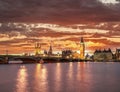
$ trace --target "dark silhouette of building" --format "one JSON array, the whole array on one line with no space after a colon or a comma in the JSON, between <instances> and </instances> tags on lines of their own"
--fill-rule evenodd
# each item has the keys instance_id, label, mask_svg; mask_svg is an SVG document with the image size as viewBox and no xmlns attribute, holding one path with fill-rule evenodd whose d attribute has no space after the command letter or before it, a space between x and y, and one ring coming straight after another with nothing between
<instances>
[{"instance_id":1,"label":"dark silhouette of building","mask_svg":"<svg viewBox=\"0 0 120 92\"><path fill-rule=\"evenodd\" d=\"M63 50L62 53L62 58L72 58L72 51L70 50Z\"/></svg>"},{"instance_id":2,"label":"dark silhouette of building","mask_svg":"<svg viewBox=\"0 0 120 92\"><path fill-rule=\"evenodd\" d=\"M49 57L51 55L53 55L53 49L51 43L49 49L48 53Z\"/></svg>"},{"instance_id":3,"label":"dark silhouette of building","mask_svg":"<svg viewBox=\"0 0 120 92\"><path fill-rule=\"evenodd\" d=\"M44 54L47 55L49 53L45 50L44 49Z\"/></svg>"}]
</instances>

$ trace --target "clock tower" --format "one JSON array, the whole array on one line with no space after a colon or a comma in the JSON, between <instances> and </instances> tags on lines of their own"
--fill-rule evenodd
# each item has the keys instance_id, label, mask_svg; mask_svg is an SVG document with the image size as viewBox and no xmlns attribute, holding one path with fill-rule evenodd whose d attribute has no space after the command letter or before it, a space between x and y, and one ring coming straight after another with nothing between
<instances>
[{"instance_id":1,"label":"clock tower","mask_svg":"<svg viewBox=\"0 0 120 92\"><path fill-rule=\"evenodd\" d=\"M81 37L80 42L80 59L84 59L85 57L85 44L83 38L84 37Z\"/></svg>"}]
</instances>

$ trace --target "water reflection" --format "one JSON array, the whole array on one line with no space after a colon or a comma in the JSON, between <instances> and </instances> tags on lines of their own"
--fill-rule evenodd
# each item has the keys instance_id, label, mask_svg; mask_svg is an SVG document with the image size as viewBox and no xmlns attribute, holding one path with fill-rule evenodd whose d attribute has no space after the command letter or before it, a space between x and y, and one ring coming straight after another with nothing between
<instances>
[{"instance_id":1,"label":"water reflection","mask_svg":"<svg viewBox=\"0 0 120 92\"><path fill-rule=\"evenodd\" d=\"M120 63L96 63L90 62L88 63L80 62L71 63L73 62L69 63L62 63L38 64L31 64L13 65L5 65L0 67L0 73L2 76L1 75L0 86L1 84L0 92L120 92L120 86L119 88L120 82ZM11 66L15 66L16 67L11 67ZM7 69L7 71L4 70ZM17 73L17 77L16 75ZM9 74L9 78L8 76Z\"/></svg>"},{"instance_id":2,"label":"water reflection","mask_svg":"<svg viewBox=\"0 0 120 92\"><path fill-rule=\"evenodd\" d=\"M89 67L89 63L86 63L86 62L80 62L80 63L78 63L78 67L77 70L78 72L77 72L77 79L79 81L80 84L79 84L81 86L81 90L82 92L92 92L90 91L92 87L91 75L90 72L91 70L89 70L91 68ZM89 68L89 69L88 68Z\"/></svg>"},{"instance_id":3,"label":"water reflection","mask_svg":"<svg viewBox=\"0 0 120 92\"><path fill-rule=\"evenodd\" d=\"M77 65L77 76L76 74L77 80L80 80L80 62L78 62Z\"/></svg>"},{"instance_id":4,"label":"water reflection","mask_svg":"<svg viewBox=\"0 0 120 92\"><path fill-rule=\"evenodd\" d=\"M69 66L68 73L69 79L72 79L73 75L73 63L71 62L70 61Z\"/></svg>"},{"instance_id":5,"label":"water reflection","mask_svg":"<svg viewBox=\"0 0 120 92\"><path fill-rule=\"evenodd\" d=\"M56 75L56 80L60 81L61 79L61 65L62 64L58 63L57 64L55 75L56 73L55 77Z\"/></svg>"},{"instance_id":6,"label":"water reflection","mask_svg":"<svg viewBox=\"0 0 120 92\"><path fill-rule=\"evenodd\" d=\"M48 91L47 84L48 86L47 76L47 72L46 67L41 64L37 64L36 67L35 71L35 75L34 79L35 77L34 86L34 90L37 92L47 92Z\"/></svg>"},{"instance_id":7,"label":"water reflection","mask_svg":"<svg viewBox=\"0 0 120 92\"><path fill-rule=\"evenodd\" d=\"M55 92L59 92L61 89L62 84L61 83L61 76L62 78L61 73L61 64L59 63L57 63L55 74L56 78L55 76L56 79L54 80L56 80L55 85L56 85Z\"/></svg>"},{"instance_id":8,"label":"water reflection","mask_svg":"<svg viewBox=\"0 0 120 92\"><path fill-rule=\"evenodd\" d=\"M80 78L83 82L86 76L87 76L84 70L85 70L85 65L87 65L83 62L81 62L80 65Z\"/></svg>"},{"instance_id":9,"label":"water reflection","mask_svg":"<svg viewBox=\"0 0 120 92\"><path fill-rule=\"evenodd\" d=\"M16 92L28 92L28 86L27 88L28 84L27 76L28 78L27 69L25 66L20 66L17 76L16 90Z\"/></svg>"}]
</instances>

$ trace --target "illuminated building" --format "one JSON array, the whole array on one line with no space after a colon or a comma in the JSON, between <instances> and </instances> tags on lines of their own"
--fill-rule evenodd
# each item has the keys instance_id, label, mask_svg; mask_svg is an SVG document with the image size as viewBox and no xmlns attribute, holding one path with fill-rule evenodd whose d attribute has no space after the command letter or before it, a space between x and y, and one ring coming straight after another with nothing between
<instances>
[{"instance_id":1,"label":"illuminated building","mask_svg":"<svg viewBox=\"0 0 120 92\"><path fill-rule=\"evenodd\" d=\"M79 59L80 58L80 54L75 51L75 52L72 53L73 60L74 59Z\"/></svg>"},{"instance_id":2,"label":"illuminated building","mask_svg":"<svg viewBox=\"0 0 120 92\"><path fill-rule=\"evenodd\" d=\"M35 46L35 55L37 56L42 54L41 51L41 44L40 43L36 43Z\"/></svg>"},{"instance_id":3,"label":"illuminated building","mask_svg":"<svg viewBox=\"0 0 120 92\"><path fill-rule=\"evenodd\" d=\"M84 37L81 37L80 44L80 59L84 59L85 57L85 44L83 38Z\"/></svg>"},{"instance_id":4,"label":"illuminated building","mask_svg":"<svg viewBox=\"0 0 120 92\"><path fill-rule=\"evenodd\" d=\"M105 60L108 61L113 59L113 54L111 50L112 49L104 50L106 49L102 50L97 50L94 52L94 56L93 57L95 61L101 61Z\"/></svg>"},{"instance_id":5,"label":"illuminated building","mask_svg":"<svg viewBox=\"0 0 120 92\"><path fill-rule=\"evenodd\" d=\"M120 60L120 49L116 49L116 50L115 57L116 55L116 60Z\"/></svg>"}]
</instances>

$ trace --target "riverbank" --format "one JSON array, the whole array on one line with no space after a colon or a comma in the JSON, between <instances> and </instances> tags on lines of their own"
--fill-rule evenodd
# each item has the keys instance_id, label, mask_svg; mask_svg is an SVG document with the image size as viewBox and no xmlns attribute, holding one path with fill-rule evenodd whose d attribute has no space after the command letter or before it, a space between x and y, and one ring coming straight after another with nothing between
<instances>
[{"instance_id":1,"label":"riverbank","mask_svg":"<svg viewBox=\"0 0 120 92\"><path fill-rule=\"evenodd\" d=\"M5 64L14 63L18 64L19 63L25 64L36 63L40 63L41 59L43 62L44 63L57 63L72 62L120 62L120 60L114 60L116 59L110 60L105 60L97 61L89 59L77 59L69 58L55 57L43 57L29 56L1 56L0 59L0 64Z\"/></svg>"},{"instance_id":2,"label":"riverbank","mask_svg":"<svg viewBox=\"0 0 120 92\"><path fill-rule=\"evenodd\" d=\"M44 63L48 64L46 63L63 63L76 62L120 62L120 60L108 61L101 61L87 60L73 59L56 59L58 60L54 59L56 60L52 59L42 59L43 61L42 65ZM24 61L19 63L17 60L12 63L9 63L9 61L5 62L6 61L2 62L4 61L0 62L0 64L27 64L40 63L40 61L32 60L34 61L31 60L23 59L21 60Z\"/></svg>"}]
</instances>

